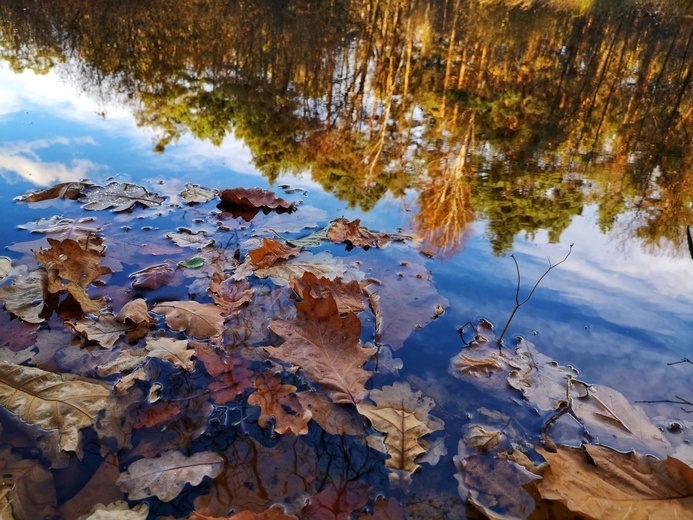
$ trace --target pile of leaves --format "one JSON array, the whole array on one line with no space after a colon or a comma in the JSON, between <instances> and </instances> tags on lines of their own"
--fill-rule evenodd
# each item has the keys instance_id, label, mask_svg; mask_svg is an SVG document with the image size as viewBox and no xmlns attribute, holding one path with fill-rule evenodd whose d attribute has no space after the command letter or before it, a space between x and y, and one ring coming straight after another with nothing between
<instances>
[{"instance_id":1,"label":"pile of leaves","mask_svg":"<svg viewBox=\"0 0 693 520\"><path fill-rule=\"evenodd\" d=\"M491 347L492 330L480 325L475 342L450 361L450 378L461 378L491 395L520 391L524 404L546 416L538 433L493 410L477 413L482 419L465 426L456 458L447 458L446 437L455 435L437 415L463 413L460 402L433 382L398 376L402 363L393 357L413 332L441 317L449 303L437 291L413 240L403 234L376 232L341 217L329 221L323 211L279 198L268 190L236 188L219 191L192 185L163 197L140 186L115 182L104 187L84 182L63 184L18 198L20 202L79 214L46 216L19 227L42 238L9 246L15 257L0 259L0 298L4 303L0 356L0 468L0 514L3 519L66 518L243 518L421 518L460 506L400 493L416 488L422 464L455 463L461 499L490 517L525 517L566 508L586 517L612 516L629 507L680 514L691 510L693 469L677 459L658 460L597 446L600 437L619 440L615 447L665 455L676 450L642 412L612 389L586 385L571 368L557 365L523 341L515 352L498 352ZM620 480L618 499L601 483ZM582 448L557 447L561 440L584 441ZM382 249L388 246L407 259L395 260ZM584 498L599 492L599 503ZM344 257L332 254L342 246ZM565 427L568 418L579 427Z\"/></svg>"}]
</instances>

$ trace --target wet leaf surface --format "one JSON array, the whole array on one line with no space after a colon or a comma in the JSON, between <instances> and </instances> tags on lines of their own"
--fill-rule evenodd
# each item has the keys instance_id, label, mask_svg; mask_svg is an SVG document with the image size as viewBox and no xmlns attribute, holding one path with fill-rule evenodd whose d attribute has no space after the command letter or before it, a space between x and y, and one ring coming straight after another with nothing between
<instances>
[{"instance_id":1,"label":"wet leaf surface","mask_svg":"<svg viewBox=\"0 0 693 520\"><path fill-rule=\"evenodd\" d=\"M89 186L83 190L83 195L84 209L95 211L109 209L114 212L121 212L129 210L138 205L148 208L155 207L160 207L165 199L155 194L150 194L146 188L128 183L123 183L113 182L105 186Z\"/></svg>"}]
</instances>

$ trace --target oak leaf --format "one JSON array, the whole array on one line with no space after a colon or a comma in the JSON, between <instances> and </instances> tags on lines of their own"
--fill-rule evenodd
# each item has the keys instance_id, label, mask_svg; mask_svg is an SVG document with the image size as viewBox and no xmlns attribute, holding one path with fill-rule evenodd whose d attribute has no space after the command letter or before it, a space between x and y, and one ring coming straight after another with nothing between
<instances>
[{"instance_id":1,"label":"oak leaf","mask_svg":"<svg viewBox=\"0 0 693 520\"><path fill-rule=\"evenodd\" d=\"M272 191L255 188L248 189L239 187L239 188L221 190L220 197L223 204L233 207L245 208L257 211L262 209L265 214L272 210L279 212L292 212L296 210L295 203L290 203L281 198L277 198Z\"/></svg>"},{"instance_id":2,"label":"oak leaf","mask_svg":"<svg viewBox=\"0 0 693 520\"><path fill-rule=\"evenodd\" d=\"M165 199L156 194L151 194L143 187L128 183L111 182L106 186L90 186L83 191L83 199L84 204L83 208L89 210L99 210L110 209L114 212L120 212L128 210L138 204L145 207L160 207Z\"/></svg>"},{"instance_id":3,"label":"oak leaf","mask_svg":"<svg viewBox=\"0 0 693 520\"><path fill-rule=\"evenodd\" d=\"M433 417L429 416L429 412L435 405L432 399L422 396L420 391L414 392L408 383L397 382L390 386L385 386L380 390L371 390L368 398L376 403L362 402L357 404L358 411L369 419L374 428L385 435L384 443L387 453L390 457L386 462L386 466L396 472L392 478L396 481L399 477L406 481L410 478L410 474L417 470L420 465L414 460L427 449L419 442L420 438L435 431L443 429L443 422Z\"/></svg>"},{"instance_id":4,"label":"oak leaf","mask_svg":"<svg viewBox=\"0 0 693 520\"><path fill-rule=\"evenodd\" d=\"M578 515L593 519L629 518L634 520L653 519L689 518L693 509L693 469L677 459L660 460L633 452L624 454L603 446L585 445L580 448L559 447L556 454L537 448L549 465L537 487L543 499L561 502Z\"/></svg>"},{"instance_id":5,"label":"oak leaf","mask_svg":"<svg viewBox=\"0 0 693 520\"><path fill-rule=\"evenodd\" d=\"M308 379L325 389L335 403L359 403L367 393L363 385L372 375L362 368L376 352L376 348L360 346L361 323L353 312L341 317L333 297L315 298L307 292L302 302L296 302L297 317L294 321L272 320L270 329L284 339L284 343L278 347L265 347L266 351L273 357L300 367Z\"/></svg>"},{"instance_id":6,"label":"oak leaf","mask_svg":"<svg viewBox=\"0 0 693 520\"><path fill-rule=\"evenodd\" d=\"M27 423L36 425L45 430L60 430L60 450L81 453L80 429L96 425L100 415L106 407L109 391L101 384L65 374L56 374L36 368L9 364L0 362L0 404L8 411Z\"/></svg>"},{"instance_id":7,"label":"oak leaf","mask_svg":"<svg viewBox=\"0 0 693 520\"><path fill-rule=\"evenodd\" d=\"M197 357L204 364L206 371L215 379L208 386L213 401L218 404L224 404L231 401L253 385L251 380L254 373L250 371L245 360L239 357L221 353L216 351L206 344L198 341L191 341Z\"/></svg>"},{"instance_id":8,"label":"oak leaf","mask_svg":"<svg viewBox=\"0 0 693 520\"><path fill-rule=\"evenodd\" d=\"M196 353L193 349L188 349L188 340L178 340L163 336L148 338L145 347L151 357L156 357L168 361L178 367L192 373L195 367L191 357Z\"/></svg>"},{"instance_id":9,"label":"oak leaf","mask_svg":"<svg viewBox=\"0 0 693 520\"><path fill-rule=\"evenodd\" d=\"M360 225L360 219L356 219L350 222L344 218L338 218L331 222L328 231L328 239L334 243L341 243L346 242L352 246L361 247L368 250L371 246L384 247L393 240L403 240L401 236L386 233L374 232L365 227Z\"/></svg>"},{"instance_id":10,"label":"oak leaf","mask_svg":"<svg viewBox=\"0 0 693 520\"><path fill-rule=\"evenodd\" d=\"M192 205L198 203L205 203L217 197L218 190L214 189L205 189L196 184L187 183L184 191L180 193L182 197L188 204Z\"/></svg>"},{"instance_id":11,"label":"oak leaf","mask_svg":"<svg viewBox=\"0 0 693 520\"><path fill-rule=\"evenodd\" d=\"M144 324L148 327L157 322L149 313L146 301L142 297L128 302L122 308L115 317L118 322L127 323L129 322L136 325Z\"/></svg>"},{"instance_id":12,"label":"oak leaf","mask_svg":"<svg viewBox=\"0 0 693 520\"><path fill-rule=\"evenodd\" d=\"M33 273L29 277L14 280L14 285L7 285L0 287L0 301L4 302L6 309L13 314L22 320L28 323L37 324L41 323L45 320L40 316L44 307L46 281L44 277Z\"/></svg>"},{"instance_id":13,"label":"oak leaf","mask_svg":"<svg viewBox=\"0 0 693 520\"><path fill-rule=\"evenodd\" d=\"M275 432L279 434L290 433L297 435L303 435L308 433L308 424L311 418L311 412L303 407L296 394L297 387L293 385L282 384L276 374L269 369L260 373L255 379L254 385L257 390L248 397L248 404L259 406L261 410L259 421L261 427L266 428L273 424Z\"/></svg>"},{"instance_id":14,"label":"oak leaf","mask_svg":"<svg viewBox=\"0 0 693 520\"><path fill-rule=\"evenodd\" d=\"M69 199L76 200L81 194L83 189L91 185L90 183L74 182L67 182L65 183L61 183L46 189L27 193L16 198L17 201L30 203L37 202L59 198L60 199Z\"/></svg>"},{"instance_id":15,"label":"oak leaf","mask_svg":"<svg viewBox=\"0 0 693 520\"><path fill-rule=\"evenodd\" d=\"M205 247L213 245L215 241L205 235L205 231L201 230L194 233L186 229L181 229L181 233L167 233L166 237L172 240L177 245L180 247L189 247L195 249L201 249Z\"/></svg>"},{"instance_id":16,"label":"oak leaf","mask_svg":"<svg viewBox=\"0 0 693 520\"><path fill-rule=\"evenodd\" d=\"M151 459L140 459L131 464L118 480L122 489L127 492L130 500L139 500L151 496L156 496L165 503L174 499L188 483L194 486L198 486L204 477L214 478L223 471L225 464L224 458L219 454L212 452L200 452L187 457L178 451L172 450L163 453L159 456Z\"/></svg>"},{"instance_id":17,"label":"oak leaf","mask_svg":"<svg viewBox=\"0 0 693 520\"><path fill-rule=\"evenodd\" d=\"M312 415L312 419L316 421L320 427L328 433L334 435L361 435L365 432L357 414L351 412L348 408L335 404L323 393L309 390L297 393L297 396L303 408L309 410Z\"/></svg>"},{"instance_id":18,"label":"oak leaf","mask_svg":"<svg viewBox=\"0 0 693 520\"><path fill-rule=\"evenodd\" d=\"M154 290L164 286L175 286L179 285L182 278L178 271L174 269L167 263L163 263L145 268L130 275L130 278L134 278L132 284L133 288L139 290L150 289Z\"/></svg>"},{"instance_id":19,"label":"oak leaf","mask_svg":"<svg viewBox=\"0 0 693 520\"><path fill-rule=\"evenodd\" d=\"M227 317L238 313L241 307L252 300L255 292L250 286L247 280L236 281L232 278L228 278L222 281L216 281L214 280L210 282L210 291L215 302L220 308L224 316Z\"/></svg>"},{"instance_id":20,"label":"oak leaf","mask_svg":"<svg viewBox=\"0 0 693 520\"><path fill-rule=\"evenodd\" d=\"M293 280L302 277L305 272L311 272L318 276L325 277L332 280L342 276L348 270L341 259L333 257L329 252L325 251L315 255L309 252L304 252L297 256L275 264L267 268L256 268L248 257L236 270L233 275L234 280L242 280L253 274L259 278L271 278L275 285L287 286Z\"/></svg>"},{"instance_id":21,"label":"oak leaf","mask_svg":"<svg viewBox=\"0 0 693 520\"><path fill-rule=\"evenodd\" d=\"M152 312L165 315L167 325L172 329L178 331L182 331L196 338L201 339L219 335L224 331L224 320L219 307L213 304L203 304L193 301L173 301L171 302L162 302L157 304L152 308Z\"/></svg>"},{"instance_id":22,"label":"oak leaf","mask_svg":"<svg viewBox=\"0 0 693 520\"><path fill-rule=\"evenodd\" d=\"M122 500L105 505L101 503L95 505L90 512L81 516L76 520L147 520L149 513L149 505L145 503L138 504L130 508L129 504Z\"/></svg>"},{"instance_id":23,"label":"oak leaf","mask_svg":"<svg viewBox=\"0 0 693 520\"><path fill-rule=\"evenodd\" d=\"M295 279L290 282L291 287L302 299L307 291L315 298L323 298L329 295L335 299L340 314L352 312L357 314L364 310L364 296L359 283L354 280L348 282L344 282L338 279L331 281L325 277L319 278L313 273L307 270L301 278Z\"/></svg>"},{"instance_id":24,"label":"oak leaf","mask_svg":"<svg viewBox=\"0 0 693 520\"><path fill-rule=\"evenodd\" d=\"M288 246L281 243L276 240L267 238L263 238L263 243L261 247L249 251L248 254L256 268L267 268L273 265L280 260L285 260L291 257L297 256L301 252L302 248Z\"/></svg>"},{"instance_id":25,"label":"oak leaf","mask_svg":"<svg viewBox=\"0 0 693 520\"><path fill-rule=\"evenodd\" d=\"M42 249L33 253L38 261L46 267L48 278L47 290L52 293L59 294L69 292L80 305L83 311L89 313L97 313L104 303L90 299L86 292L87 287L96 281L99 277L112 272L110 268L99 265L102 258L101 254L92 250L85 250L75 241L71 239L60 241L48 237L49 249Z\"/></svg>"},{"instance_id":26,"label":"oak leaf","mask_svg":"<svg viewBox=\"0 0 693 520\"><path fill-rule=\"evenodd\" d=\"M84 318L74 323L64 322L88 340L98 342L100 346L107 349L113 347L122 334L132 331L137 328L138 324L119 322L113 314L102 314L95 320L88 318Z\"/></svg>"}]
</instances>

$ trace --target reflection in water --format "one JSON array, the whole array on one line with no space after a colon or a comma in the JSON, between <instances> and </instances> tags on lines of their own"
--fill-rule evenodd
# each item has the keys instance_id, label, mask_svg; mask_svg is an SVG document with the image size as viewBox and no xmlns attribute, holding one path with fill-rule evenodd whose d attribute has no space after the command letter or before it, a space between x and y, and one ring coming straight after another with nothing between
<instances>
[{"instance_id":1,"label":"reflection in water","mask_svg":"<svg viewBox=\"0 0 693 520\"><path fill-rule=\"evenodd\" d=\"M89 93L129 100L140 124L156 128L159 136L153 148L162 153L185 132L219 145L229 133L244 141L252 152L254 164L271 181L284 172L310 171L314 180L349 204L368 210L388 192L398 196L410 187L419 188L416 227L434 249L448 254L462 243L466 225L475 218L484 218L496 254L509 250L517 233L546 230L554 242L587 203L598 203L600 228L608 232L627 213L628 233L654 246L668 241L681 248L686 224L692 222L691 140L687 130L693 116L691 88L693 23L671 6L628 8L621 2L595 2L581 8L538 6L523 2L408 0L359 0L268 2L107 2L7 0L0 8L1 55L14 69L44 72L64 61Z\"/></svg>"}]
</instances>

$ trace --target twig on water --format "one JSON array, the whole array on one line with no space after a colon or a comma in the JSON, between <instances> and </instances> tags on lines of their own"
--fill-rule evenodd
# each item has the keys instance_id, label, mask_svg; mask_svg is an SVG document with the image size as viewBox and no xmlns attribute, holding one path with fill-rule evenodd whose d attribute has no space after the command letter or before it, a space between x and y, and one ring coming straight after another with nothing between
<instances>
[{"instance_id":1,"label":"twig on water","mask_svg":"<svg viewBox=\"0 0 693 520\"><path fill-rule=\"evenodd\" d=\"M570 244L569 251L563 259L553 265L549 258L549 266L546 270L534 285L527 297L520 301L521 275L519 265L513 253L510 255L515 264L517 273L517 282L515 298L516 305L506 323L502 332L498 338L497 343L500 349L502 345L504 336L517 311L518 311L521 306L528 302L541 282L548 274L551 270L565 262L570 255L574 244Z\"/></svg>"}]
</instances>

